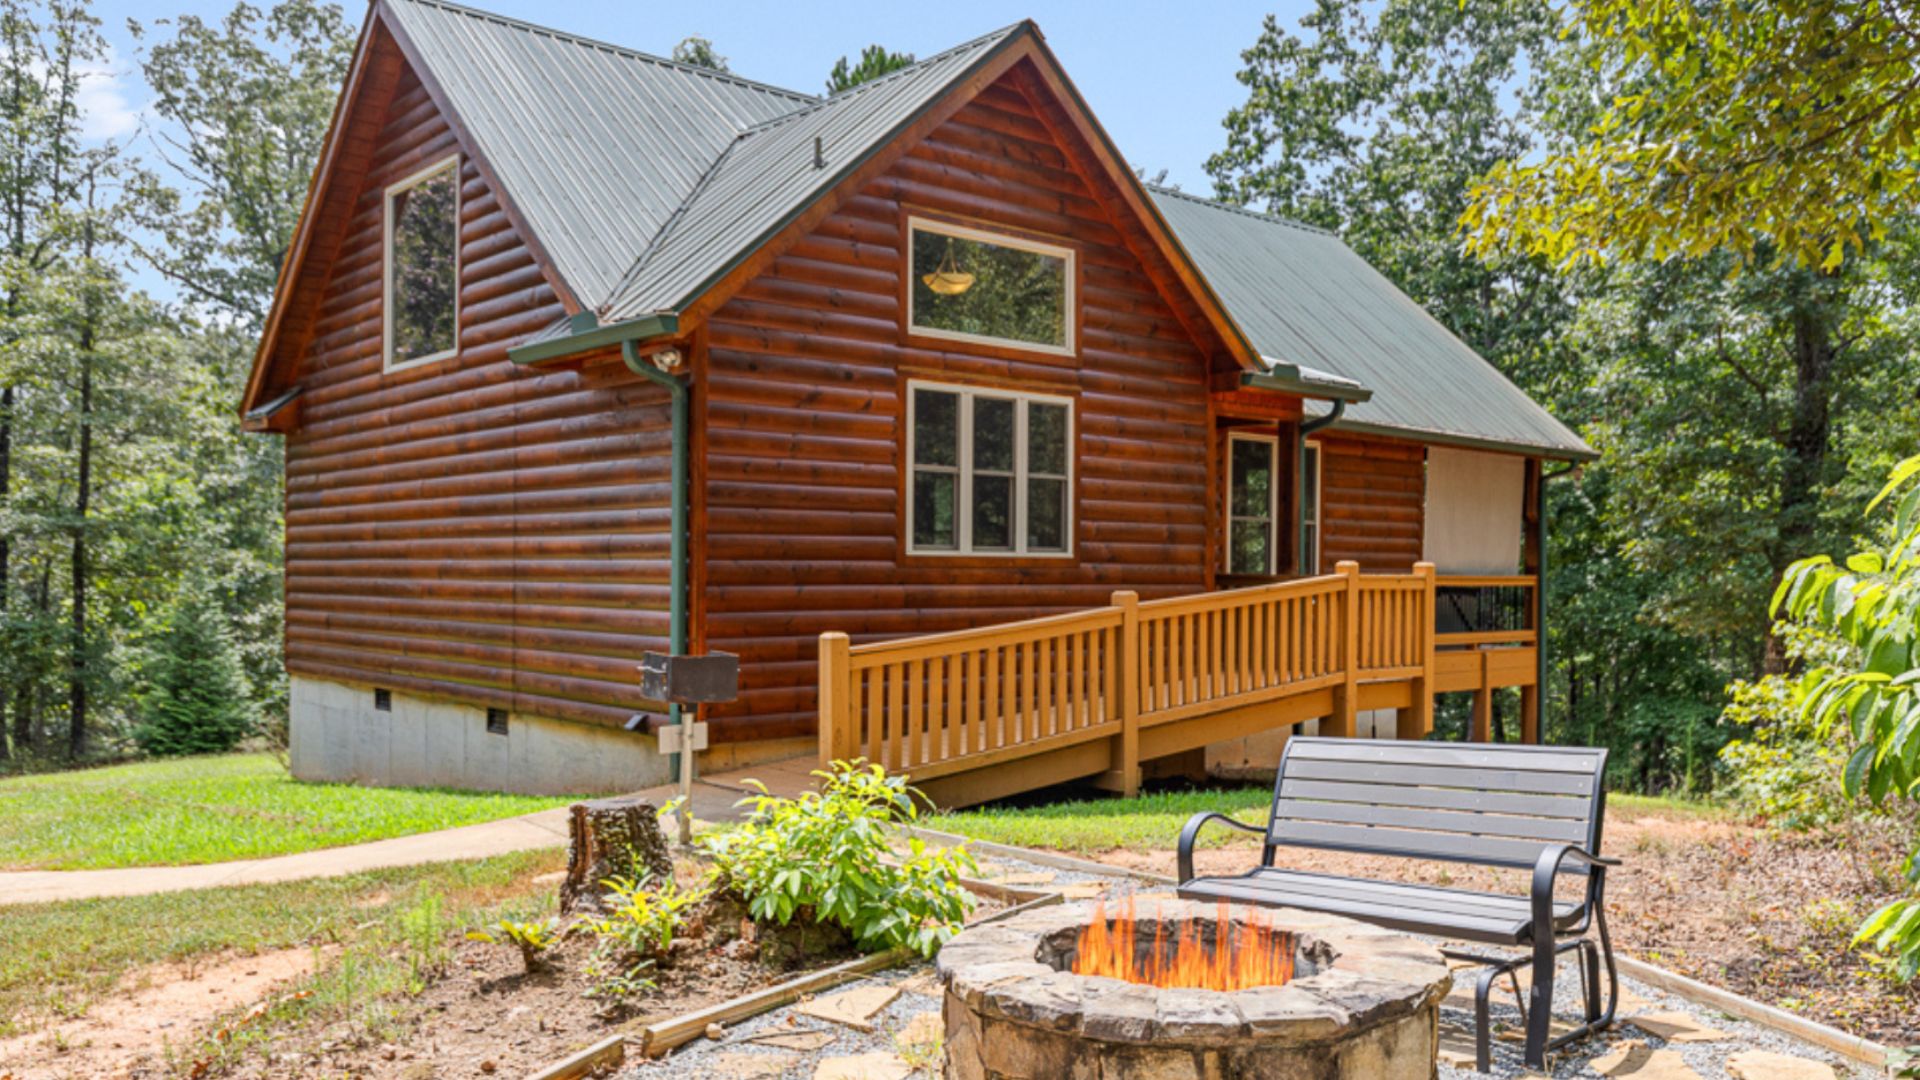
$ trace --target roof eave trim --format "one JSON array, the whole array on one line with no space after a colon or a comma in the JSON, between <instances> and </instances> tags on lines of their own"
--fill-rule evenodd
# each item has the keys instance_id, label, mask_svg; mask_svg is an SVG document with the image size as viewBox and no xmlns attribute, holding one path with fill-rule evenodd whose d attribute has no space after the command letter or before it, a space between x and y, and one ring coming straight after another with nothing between
<instances>
[{"instance_id":1,"label":"roof eave trim","mask_svg":"<svg viewBox=\"0 0 1920 1080\"><path fill-rule=\"evenodd\" d=\"M1373 394L1371 390L1357 383L1343 385L1314 380L1306 377L1293 365L1277 365L1268 372L1241 372L1240 385L1247 388L1279 392L1323 399L1359 403L1369 401Z\"/></svg>"},{"instance_id":2,"label":"roof eave trim","mask_svg":"<svg viewBox=\"0 0 1920 1080\"><path fill-rule=\"evenodd\" d=\"M514 364L533 366L578 355L587 351L615 346L628 341L640 342L675 336L679 331L679 318L671 314L657 314L584 330L559 337L508 348L507 356Z\"/></svg>"},{"instance_id":3,"label":"roof eave trim","mask_svg":"<svg viewBox=\"0 0 1920 1080\"><path fill-rule=\"evenodd\" d=\"M1579 448L1515 442L1479 436L1395 426L1343 418L1331 426L1334 431L1469 449L1525 455L1578 463L1594 461L1600 457L1599 453L1583 446Z\"/></svg>"},{"instance_id":4,"label":"roof eave trim","mask_svg":"<svg viewBox=\"0 0 1920 1080\"><path fill-rule=\"evenodd\" d=\"M803 217L818 202L836 190L870 161L887 151L904 132L947 98L951 92L1019 41L1033 33L1035 28L1029 19L1017 24L999 41L950 78L945 86L900 120L883 137L875 138L864 151L852 157L806 197L800 200L769 227L733 254L725 263L684 293L672 310L684 312L692 308L765 247Z\"/></svg>"}]
</instances>

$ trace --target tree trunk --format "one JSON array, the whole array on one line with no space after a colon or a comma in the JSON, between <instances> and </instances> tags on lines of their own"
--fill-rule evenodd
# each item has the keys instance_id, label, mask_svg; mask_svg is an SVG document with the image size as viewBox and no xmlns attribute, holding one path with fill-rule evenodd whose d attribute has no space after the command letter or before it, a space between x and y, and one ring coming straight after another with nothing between
<instances>
[{"instance_id":1,"label":"tree trunk","mask_svg":"<svg viewBox=\"0 0 1920 1080\"><path fill-rule=\"evenodd\" d=\"M560 912L564 916L578 909L599 910L606 891L603 882L611 876L662 883L672 878L672 864L668 845L658 823L658 809L651 803L631 796L577 802L570 809L570 844L566 876L560 891Z\"/></svg>"},{"instance_id":2,"label":"tree trunk","mask_svg":"<svg viewBox=\"0 0 1920 1080\"><path fill-rule=\"evenodd\" d=\"M1777 524L1777 539L1772 561L1776 581L1792 561L1814 554L1820 495L1830 445L1831 427L1832 377L1839 349L1835 340L1837 306L1831 294L1832 277L1822 275L1797 301L1791 313L1795 375L1793 411L1785 447L1787 455L1783 470ZM1764 673L1775 674L1786 671L1787 661L1782 640L1772 633L1770 621L1762 663Z\"/></svg>"},{"instance_id":3,"label":"tree trunk","mask_svg":"<svg viewBox=\"0 0 1920 1080\"><path fill-rule=\"evenodd\" d=\"M92 329L90 324L83 328L80 354L79 435L76 501L71 560L71 622L69 698L70 706L68 751L70 758L79 759L85 750L88 715L88 674L87 609L89 579L87 523L91 493L92 443L91 407L93 398Z\"/></svg>"},{"instance_id":4,"label":"tree trunk","mask_svg":"<svg viewBox=\"0 0 1920 1080\"><path fill-rule=\"evenodd\" d=\"M16 709L14 745L23 756L26 750L24 703L14 703L17 656L11 644L9 597L11 566L10 534L0 528L0 675L5 675L0 680L0 733L4 730L10 709ZM15 390L10 384L0 391L0 512L4 512L10 502L12 424ZM0 745L5 743L4 737L0 737Z\"/></svg>"}]
</instances>

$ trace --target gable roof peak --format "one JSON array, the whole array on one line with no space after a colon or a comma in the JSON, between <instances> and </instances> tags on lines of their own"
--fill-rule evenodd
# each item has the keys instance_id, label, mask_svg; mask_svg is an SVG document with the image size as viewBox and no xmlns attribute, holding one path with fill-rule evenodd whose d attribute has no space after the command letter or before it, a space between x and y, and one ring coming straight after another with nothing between
<instances>
[{"instance_id":1,"label":"gable roof peak","mask_svg":"<svg viewBox=\"0 0 1920 1080\"><path fill-rule=\"evenodd\" d=\"M445 0L377 0L390 6L414 6L434 8L523 32L688 74L792 99L801 104L820 101L821 96L739 76L734 73L686 63L636 49Z\"/></svg>"}]
</instances>

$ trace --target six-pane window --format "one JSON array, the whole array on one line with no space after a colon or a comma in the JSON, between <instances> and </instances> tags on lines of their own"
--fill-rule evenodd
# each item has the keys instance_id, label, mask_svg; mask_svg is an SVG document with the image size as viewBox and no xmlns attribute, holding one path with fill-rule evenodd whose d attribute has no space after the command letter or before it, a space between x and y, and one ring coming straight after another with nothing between
<instances>
[{"instance_id":1,"label":"six-pane window","mask_svg":"<svg viewBox=\"0 0 1920 1080\"><path fill-rule=\"evenodd\" d=\"M1070 553L1072 525L1071 486L1073 423L1070 400L1051 396L916 382L909 387L909 551L916 553L1064 555Z\"/></svg>"},{"instance_id":2,"label":"six-pane window","mask_svg":"<svg viewBox=\"0 0 1920 1080\"><path fill-rule=\"evenodd\" d=\"M909 322L914 333L924 336L995 344L1064 355L1073 353L1074 253L1070 248L913 217L909 222L910 239Z\"/></svg>"},{"instance_id":3,"label":"six-pane window","mask_svg":"<svg viewBox=\"0 0 1920 1080\"><path fill-rule=\"evenodd\" d=\"M457 346L458 296L458 157L450 157L388 187L385 200L384 359L388 369L439 359L452 354Z\"/></svg>"}]
</instances>

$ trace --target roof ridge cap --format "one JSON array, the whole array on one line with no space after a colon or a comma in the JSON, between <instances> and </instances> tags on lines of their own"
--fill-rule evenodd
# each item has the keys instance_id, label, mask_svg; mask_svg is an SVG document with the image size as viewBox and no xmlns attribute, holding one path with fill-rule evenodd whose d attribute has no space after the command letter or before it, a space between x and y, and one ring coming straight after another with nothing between
<instances>
[{"instance_id":1,"label":"roof ridge cap","mask_svg":"<svg viewBox=\"0 0 1920 1080\"><path fill-rule=\"evenodd\" d=\"M726 72L674 60L638 49L445 0L386 0L386 2L432 7L525 32L549 37L583 47L597 49L632 59L792 99L802 108L826 100L819 96Z\"/></svg>"},{"instance_id":2,"label":"roof ridge cap","mask_svg":"<svg viewBox=\"0 0 1920 1080\"><path fill-rule=\"evenodd\" d=\"M1022 20L945 49L898 69L856 85L840 93L817 97L789 112L760 122L743 130L742 137L774 128L831 105L852 100L871 88L875 88L911 74L919 69L978 46L987 41L1007 36L1028 24L1029 20Z\"/></svg>"},{"instance_id":3,"label":"roof ridge cap","mask_svg":"<svg viewBox=\"0 0 1920 1080\"><path fill-rule=\"evenodd\" d=\"M1338 239L1340 235L1332 230L1275 214L1255 210L1192 194L1156 183L1142 181L1150 191L1179 198L1212 208L1280 226L1293 228Z\"/></svg>"}]
</instances>

